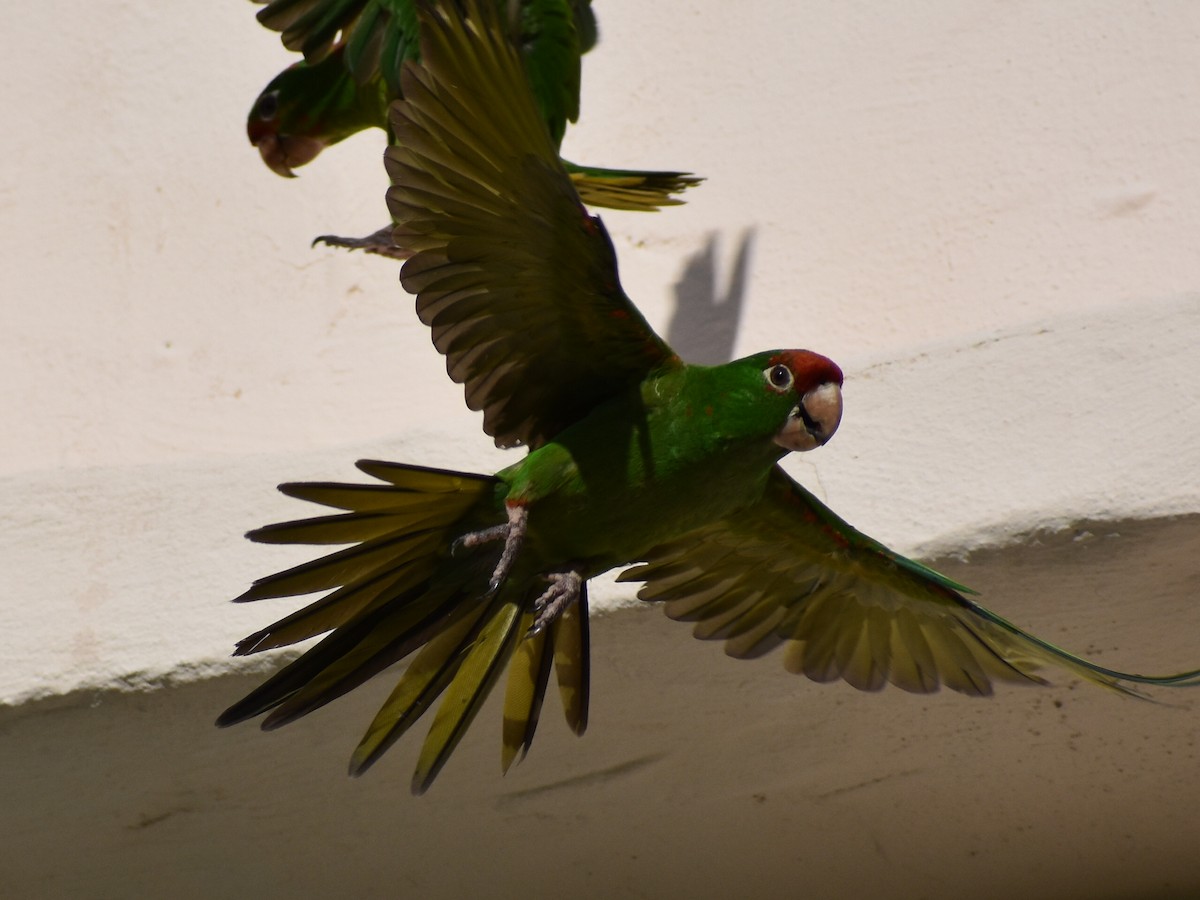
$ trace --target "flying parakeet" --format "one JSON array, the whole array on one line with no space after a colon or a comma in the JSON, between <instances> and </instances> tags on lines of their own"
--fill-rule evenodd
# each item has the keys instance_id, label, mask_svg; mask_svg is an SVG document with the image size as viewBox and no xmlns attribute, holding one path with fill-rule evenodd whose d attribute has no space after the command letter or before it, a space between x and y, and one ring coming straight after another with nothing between
<instances>
[{"instance_id":1,"label":"flying parakeet","mask_svg":"<svg viewBox=\"0 0 1200 900\"><path fill-rule=\"evenodd\" d=\"M267 3L257 16L264 26L281 32L284 45L306 57L273 78L256 100L248 116L247 132L266 164L278 174L293 177L293 169L312 161L324 148L371 126L385 129L393 141L387 113L389 102L403 96L399 74L403 61L419 59L418 0L256 0ZM493 0L524 66L538 109L557 149L568 123L578 120L582 55L596 43L597 31L590 0ZM674 196L701 180L686 173L594 168L562 161L585 204L618 209L649 210L682 202ZM400 258L390 243L390 226L362 240L325 236L316 240ZM503 116L504 105L490 113Z\"/></svg>"},{"instance_id":2,"label":"flying parakeet","mask_svg":"<svg viewBox=\"0 0 1200 900\"><path fill-rule=\"evenodd\" d=\"M500 447L526 446L525 457L491 477L372 460L358 463L374 484L283 484L283 492L342 512L260 528L249 536L262 542L352 545L255 583L239 601L333 591L238 643L240 655L329 634L223 714L217 724L227 725L267 713L263 728L282 726L350 690L399 660L412 659L352 756L350 771L359 775L440 699L411 784L417 794L429 787L507 666L502 739L503 769L530 747L553 667L571 728L585 730L588 704L587 581L601 572L634 562L619 580L644 582L638 597L662 603L670 617L695 623L695 636L724 641L728 655L750 659L781 646L785 668L821 682L843 679L855 687L991 694L993 681L1042 682L1035 670L1046 663L1115 690L1200 683L1200 670L1153 678L1104 669L1028 634L969 599L967 589L856 531L787 475L778 463L788 452L813 450L829 440L840 423L842 373L832 361L807 350L772 350L716 367L685 365L654 332L621 290L613 247L601 221L583 208L494 6L468 0L464 19L455 6L422 12L422 61L405 63L391 121L397 139L386 155L396 244L409 256L400 275L470 408L483 411L483 428Z\"/></svg>"}]
</instances>

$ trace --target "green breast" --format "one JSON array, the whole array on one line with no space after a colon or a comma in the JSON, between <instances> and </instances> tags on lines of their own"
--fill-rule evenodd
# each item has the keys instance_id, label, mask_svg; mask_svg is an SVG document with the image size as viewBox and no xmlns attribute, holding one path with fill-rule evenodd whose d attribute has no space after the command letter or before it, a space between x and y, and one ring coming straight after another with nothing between
<instances>
[{"instance_id":1,"label":"green breast","mask_svg":"<svg viewBox=\"0 0 1200 900\"><path fill-rule=\"evenodd\" d=\"M674 374L606 404L498 476L510 486L507 499L528 502L530 513L527 552L542 559L540 570L580 563L589 576L637 559L655 546L722 517L762 496L768 472L784 451L770 440L777 427L747 429L738 408L745 402L735 389L726 390L694 375L711 369Z\"/></svg>"}]
</instances>

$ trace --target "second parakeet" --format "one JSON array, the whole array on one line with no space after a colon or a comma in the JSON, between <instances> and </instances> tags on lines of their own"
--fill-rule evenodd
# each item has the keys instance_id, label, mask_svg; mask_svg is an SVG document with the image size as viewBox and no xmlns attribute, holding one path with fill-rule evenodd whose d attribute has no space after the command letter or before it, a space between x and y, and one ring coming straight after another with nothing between
<instances>
[{"instance_id":1,"label":"second parakeet","mask_svg":"<svg viewBox=\"0 0 1200 900\"><path fill-rule=\"evenodd\" d=\"M247 119L248 136L272 171L291 178L294 169L312 161L323 149L359 131L377 126L394 138L386 116L389 103L403 95L399 74L403 61L419 59L419 0L269 0L257 16L264 26L280 32L284 46L305 56L271 81L256 99ZM524 67L539 112L557 148L569 123L578 120L580 99L581 57L597 43L597 28L590 0L492 0ZM563 162L585 204L611 208L647 211L679 203L678 194L701 180L687 173L643 171L584 166ZM390 227L364 239L323 236L320 241L389 256L401 256L391 244ZM503 116L504 105L492 112Z\"/></svg>"}]
</instances>

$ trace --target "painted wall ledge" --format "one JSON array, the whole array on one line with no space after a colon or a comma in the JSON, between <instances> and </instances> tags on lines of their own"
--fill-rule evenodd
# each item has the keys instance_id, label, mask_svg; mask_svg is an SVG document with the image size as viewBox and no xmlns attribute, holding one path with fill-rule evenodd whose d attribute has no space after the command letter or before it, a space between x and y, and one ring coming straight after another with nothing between
<instances>
[{"instance_id":1,"label":"painted wall ledge","mask_svg":"<svg viewBox=\"0 0 1200 900\"><path fill-rule=\"evenodd\" d=\"M843 428L827 447L789 462L791 471L854 525L903 552L929 556L1004 544L1032 530L1060 528L1078 520L1148 519L1200 512L1200 378L1194 349L1200 345L1200 296L1134 302L1086 316L1042 320L964 342L915 347L899 359L850 361ZM375 457L494 470L499 455L478 431L477 416L464 410L454 433L413 430L372 443L310 452L139 466L36 471L7 476L0 483L6 502L0 512L0 556L10 580L10 599L0 609L0 702L11 704L82 689L155 682L170 673L203 678L234 669L228 655L236 640L292 608L287 600L241 605L225 603L255 578L309 557L306 549L255 546L240 537L249 528L307 513L304 505L274 492L277 481L351 478L354 458ZM599 610L630 601L632 588L607 584L594 592Z\"/></svg>"},{"instance_id":2,"label":"painted wall ledge","mask_svg":"<svg viewBox=\"0 0 1200 900\"><path fill-rule=\"evenodd\" d=\"M578 739L563 726L556 697L549 698L531 754L502 778L499 765L500 697L493 696L436 783L421 799L408 796L408 784L424 722L360 780L344 774L349 753L391 686L386 675L292 726L265 734L250 723L221 731L211 725L216 712L254 686L259 676L231 673L152 692L81 690L0 711L5 763L0 799L6 890L21 897L421 896L526 896L531 883L545 896L770 897L800 880L807 896L872 897L886 883L888 897L958 898L967 882L978 897L1192 897L1200 895L1200 861L1194 851L1195 813L1200 804L1195 723L1200 692L1157 693L1166 703L1144 703L1059 679L1050 687L1005 686L991 699L858 692L843 684L818 685L784 672L777 655L753 662L732 660L653 609L628 609L598 618L593 629L594 695L589 733ZM1195 560L1200 559L1200 515L1171 520L1085 524L1090 540L1070 531L942 562L951 576L977 586L1004 614L1073 649L1122 667L1176 669L1196 662Z\"/></svg>"}]
</instances>

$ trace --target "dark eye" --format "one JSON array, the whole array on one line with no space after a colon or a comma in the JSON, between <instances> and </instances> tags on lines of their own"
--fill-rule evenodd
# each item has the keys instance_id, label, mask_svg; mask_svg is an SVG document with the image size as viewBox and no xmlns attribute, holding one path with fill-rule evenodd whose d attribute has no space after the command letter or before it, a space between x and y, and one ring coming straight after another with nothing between
<instances>
[{"instance_id":1,"label":"dark eye","mask_svg":"<svg viewBox=\"0 0 1200 900\"><path fill-rule=\"evenodd\" d=\"M278 91L271 91L261 97L258 103L256 112L259 118L264 121L270 121L275 118L278 110Z\"/></svg>"},{"instance_id":2,"label":"dark eye","mask_svg":"<svg viewBox=\"0 0 1200 900\"><path fill-rule=\"evenodd\" d=\"M786 391L792 386L793 380L793 375L789 368L781 364L779 364L763 371L771 387L780 392Z\"/></svg>"}]
</instances>

